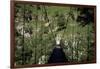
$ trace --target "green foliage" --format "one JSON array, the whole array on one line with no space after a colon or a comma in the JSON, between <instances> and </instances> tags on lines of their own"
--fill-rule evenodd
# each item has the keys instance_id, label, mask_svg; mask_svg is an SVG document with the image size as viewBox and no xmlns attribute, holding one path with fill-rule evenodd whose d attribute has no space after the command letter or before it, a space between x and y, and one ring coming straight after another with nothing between
<instances>
[{"instance_id":1,"label":"green foliage","mask_svg":"<svg viewBox=\"0 0 100 69\"><path fill-rule=\"evenodd\" d=\"M79 62L88 61L92 61L94 58L94 49L93 51L94 45L94 31L93 22L90 20L88 24L86 23L83 27L83 23L80 22L82 21L77 21L78 18L84 10L82 9L78 10L78 8L70 7L66 7L50 6L38 5L20 4L16 4L15 9L16 9L15 20L15 33L16 49L15 56L16 60L15 64L18 65L31 64L43 64L47 63L48 59L49 58L52 51L55 46L56 42L55 40L56 36L60 34L62 35L61 38L64 44L64 45L63 49L69 62L73 62L75 61ZM44 60L42 60L42 57L45 56ZM86 10L84 11L88 11L90 10ZM93 11L92 9L91 12ZM30 18L31 15L31 20ZM41 63L40 62L41 59Z\"/></svg>"},{"instance_id":2,"label":"green foliage","mask_svg":"<svg viewBox=\"0 0 100 69\"><path fill-rule=\"evenodd\" d=\"M57 24L59 28L58 30L66 29L66 22L65 18L63 14L59 14L58 17L57 21L59 22Z\"/></svg>"}]
</instances>

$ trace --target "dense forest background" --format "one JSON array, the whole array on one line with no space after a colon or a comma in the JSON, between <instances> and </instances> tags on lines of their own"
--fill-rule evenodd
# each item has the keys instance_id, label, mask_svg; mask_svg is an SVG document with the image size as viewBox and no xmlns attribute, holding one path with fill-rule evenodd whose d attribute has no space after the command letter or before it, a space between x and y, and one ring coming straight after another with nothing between
<instances>
[{"instance_id":1,"label":"dense forest background","mask_svg":"<svg viewBox=\"0 0 100 69\"><path fill-rule=\"evenodd\" d=\"M78 8L79 7L59 6L36 5L28 4L16 4L15 7L15 35L16 47L15 56L16 62L15 60L15 65L35 64L46 64L51 53L56 44L56 40L59 39L61 39L63 44L63 47L62 47L67 59L68 59L68 62L83 62L85 61L90 62L94 60L94 53L95 53L94 49L95 37L94 32L95 34L94 25L94 9L92 8L86 8L82 7Z\"/></svg>"}]
</instances>

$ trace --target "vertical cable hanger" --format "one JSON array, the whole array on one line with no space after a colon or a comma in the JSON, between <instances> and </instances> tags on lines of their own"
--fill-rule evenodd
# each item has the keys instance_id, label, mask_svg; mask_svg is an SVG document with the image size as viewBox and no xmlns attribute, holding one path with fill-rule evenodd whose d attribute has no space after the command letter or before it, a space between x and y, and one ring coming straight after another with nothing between
<instances>
[{"instance_id":1,"label":"vertical cable hanger","mask_svg":"<svg viewBox=\"0 0 100 69\"><path fill-rule=\"evenodd\" d=\"M43 33L42 23L39 25L41 25L40 28L41 28L40 35L41 43L40 41L41 45L40 43L41 48L40 46L40 52L42 56L43 52L42 53L43 49L42 51L43 39L42 37ZM42 9L40 6L41 10L42 13ZM44 13L40 14L42 15ZM42 60L42 59L43 58L39 59Z\"/></svg>"},{"instance_id":2,"label":"vertical cable hanger","mask_svg":"<svg viewBox=\"0 0 100 69\"><path fill-rule=\"evenodd\" d=\"M78 30L76 25L76 38L75 39L77 44L76 45L76 51L77 63L78 61L78 56L79 58L78 51L78 46L79 44L78 43L79 39L78 39L80 35L78 34ZM78 15L78 11L76 11L77 16Z\"/></svg>"},{"instance_id":3,"label":"vertical cable hanger","mask_svg":"<svg viewBox=\"0 0 100 69\"><path fill-rule=\"evenodd\" d=\"M48 15L45 5L44 7L43 5L45 14L46 22L49 22ZM45 45L45 56L46 54L46 43ZM45 60L46 62L46 59Z\"/></svg>"},{"instance_id":4,"label":"vertical cable hanger","mask_svg":"<svg viewBox=\"0 0 100 69\"><path fill-rule=\"evenodd\" d=\"M23 6L23 36L22 40L23 44L22 51L22 65L26 64L25 63L25 54L24 41L24 31L25 19L25 3Z\"/></svg>"},{"instance_id":5,"label":"vertical cable hanger","mask_svg":"<svg viewBox=\"0 0 100 69\"><path fill-rule=\"evenodd\" d=\"M37 36L38 38L37 34L37 30L38 26L37 28L38 18L38 7L37 6L39 5L36 5L36 21L35 19L36 25L36 38L35 36L36 40L35 51L35 65L37 62L37 51L36 53L37 47Z\"/></svg>"}]
</instances>

